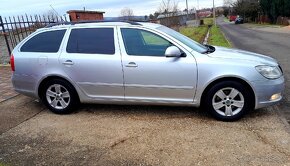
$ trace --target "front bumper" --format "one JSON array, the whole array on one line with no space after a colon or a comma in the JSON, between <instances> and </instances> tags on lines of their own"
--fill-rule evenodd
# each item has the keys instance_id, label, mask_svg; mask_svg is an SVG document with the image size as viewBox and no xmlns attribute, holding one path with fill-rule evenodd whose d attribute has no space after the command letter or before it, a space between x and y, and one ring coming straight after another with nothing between
<instances>
[{"instance_id":1,"label":"front bumper","mask_svg":"<svg viewBox=\"0 0 290 166\"><path fill-rule=\"evenodd\" d=\"M251 82L253 89L255 93L256 98L256 102L255 109L263 108L264 107L274 105L283 99L282 98L283 92L285 88L285 81L283 76L277 79L260 81ZM272 96L275 95L274 97Z\"/></svg>"}]
</instances>

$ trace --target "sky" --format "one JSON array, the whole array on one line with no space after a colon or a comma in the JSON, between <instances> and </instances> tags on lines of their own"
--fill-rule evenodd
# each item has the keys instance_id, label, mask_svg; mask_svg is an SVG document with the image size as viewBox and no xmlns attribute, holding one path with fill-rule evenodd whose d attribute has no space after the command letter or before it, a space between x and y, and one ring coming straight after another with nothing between
<instances>
[{"instance_id":1,"label":"sky","mask_svg":"<svg viewBox=\"0 0 290 166\"><path fill-rule=\"evenodd\" d=\"M82 10L84 6L88 10L92 10L103 11L105 12L104 17L116 17L120 15L120 10L126 7L133 9L134 15L139 16L150 15L148 14L153 13L158 10L158 8L162 0L122 0L124 1L118 0L0 0L0 16L15 16L25 14L25 13L30 15L47 13L47 12L52 10L52 7L59 15L63 16L69 10ZM199 9L203 8L212 7L213 3L213 0L188 0L189 8L198 7L199 3ZM178 4L178 8L182 10L186 8L186 0L175 0ZM223 6L223 0L215 0L215 6Z\"/></svg>"}]
</instances>

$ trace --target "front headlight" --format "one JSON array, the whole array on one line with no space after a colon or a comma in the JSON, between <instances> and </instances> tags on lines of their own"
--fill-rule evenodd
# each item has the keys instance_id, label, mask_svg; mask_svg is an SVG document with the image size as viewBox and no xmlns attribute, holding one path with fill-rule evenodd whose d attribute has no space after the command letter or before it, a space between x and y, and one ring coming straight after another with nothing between
<instances>
[{"instance_id":1,"label":"front headlight","mask_svg":"<svg viewBox=\"0 0 290 166\"><path fill-rule=\"evenodd\" d=\"M256 66L256 69L260 74L269 79L276 79L282 76L282 73L278 66L271 66L264 65L260 66Z\"/></svg>"}]
</instances>

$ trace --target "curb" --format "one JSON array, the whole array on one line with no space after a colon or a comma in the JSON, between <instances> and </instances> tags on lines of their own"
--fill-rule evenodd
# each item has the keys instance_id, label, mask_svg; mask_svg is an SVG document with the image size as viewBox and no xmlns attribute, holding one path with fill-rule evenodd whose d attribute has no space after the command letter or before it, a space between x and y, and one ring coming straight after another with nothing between
<instances>
[{"instance_id":1,"label":"curb","mask_svg":"<svg viewBox=\"0 0 290 166\"><path fill-rule=\"evenodd\" d=\"M230 45L230 48L234 48L235 47L233 43L229 41L229 39L228 38L222 30L220 30L220 31L229 45ZM208 39L210 35L210 31L212 27L211 26L208 30L206 37L204 39L203 43L205 46L208 42ZM221 28L219 25L218 27L221 29Z\"/></svg>"},{"instance_id":2,"label":"curb","mask_svg":"<svg viewBox=\"0 0 290 166\"><path fill-rule=\"evenodd\" d=\"M205 45L208 43L208 39L210 35L210 31L211 27L207 29L209 30L208 31L207 34L204 39L203 42L204 46Z\"/></svg>"},{"instance_id":3,"label":"curb","mask_svg":"<svg viewBox=\"0 0 290 166\"><path fill-rule=\"evenodd\" d=\"M230 41L227 36L223 31L221 26L218 27L221 29L221 32L228 43L231 47L232 48L236 48L234 44L231 42Z\"/></svg>"},{"instance_id":4,"label":"curb","mask_svg":"<svg viewBox=\"0 0 290 166\"><path fill-rule=\"evenodd\" d=\"M236 46L231 42L230 42L228 38L222 30L221 31L221 32L230 46L232 47L230 48L234 48Z\"/></svg>"}]
</instances>

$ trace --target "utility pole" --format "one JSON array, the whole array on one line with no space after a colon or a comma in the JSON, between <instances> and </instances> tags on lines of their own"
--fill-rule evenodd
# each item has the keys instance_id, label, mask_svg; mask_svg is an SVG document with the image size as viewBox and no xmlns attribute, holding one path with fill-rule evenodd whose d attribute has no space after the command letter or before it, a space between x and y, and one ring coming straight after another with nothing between
<instances>
[{"instance_id":1,"label":"utility pole","mask_svg":"<svg viewBox=\"0 0 290 166\"><path fill-rule=\"evenodd\" d=\"M186 0L186 4L187 16L187 21L189 19L189 15L188 6L188 0Z\"/></svg>"},{"instance_id":2,"label":"utility pole","mask_svg":"<svg viewBox=\"0 0 290 166\"><path fill-rule=\"evenodd\" d=\"M216 27L216 19L215 6L215 1L213 0L213 16L214 24Z\"/></svg>"}]
</instances>

